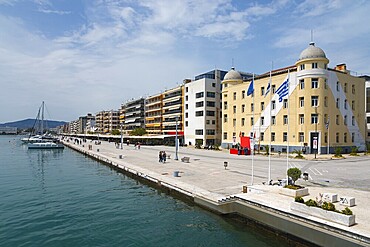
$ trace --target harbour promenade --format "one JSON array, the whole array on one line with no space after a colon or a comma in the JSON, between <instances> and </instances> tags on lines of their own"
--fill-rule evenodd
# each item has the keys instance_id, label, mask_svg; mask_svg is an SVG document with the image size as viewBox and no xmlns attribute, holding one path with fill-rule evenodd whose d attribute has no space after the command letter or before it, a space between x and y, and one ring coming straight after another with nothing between
<instances>
[{"instance_id":1,"label":"harbour promenade","mask_svg":"<svg viewBox=\"0 0 370 247\"><path fill-rule=\"evenodd\" d=\"M285 179L287 167L297 167L309 174L309 181L298 180L298 183L309 188L309 195L304 197L305 201L310 198L315 199L319 193L335 193L341 196L355 197L356 205L351 208L356 217L356 224L350 227L323 220L319 218L291 211L290 206L294 198L279 194L280 186L266 185L268 174L268 157L261 155L249 156L230 155L226 151L202 150L189 147L180 147L177 160L175 160L175 152L174 147L160 146L141 146L140 148L124 144L122 148L103 140L99 146L90 141L76 143L72 138L64 142L67 146L149 182L156 186L162 187L190 199L200 206L221 214L236 214L247 218L289 237L302 239L313 244L324 246L370 246L370 215L367 207L370 203L369 180L366 175L370 170L368 157L353 157L343 160L331 160L330 156L320 155L315 161L311 155L306 155L306 160L289 159L288 164L284 155L273 155L271 159L271 180ZM160 163L158 159L159 151L166 151L168 157L165 163ZM189 163L180 161L185 157L189 157ZM344 209L342 205L335 203L337 209Z\"/></svg>"}]
</instances>

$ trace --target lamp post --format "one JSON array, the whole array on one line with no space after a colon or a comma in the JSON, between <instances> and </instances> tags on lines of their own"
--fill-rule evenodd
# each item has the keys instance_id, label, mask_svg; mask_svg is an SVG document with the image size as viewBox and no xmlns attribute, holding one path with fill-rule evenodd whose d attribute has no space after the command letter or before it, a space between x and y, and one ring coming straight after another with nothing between
<instances>
[{"instance_id":1,"label":"lamp post","mask_svg":"<svg viewBox=\"0 0 370 247\"><path fill-rule=\"evenodd\" d=\"M175 117L176 121L176 130L175 145L175 160L178 160L178 116Z\"/></svg>"},{"instance_id":2,"label":"lamp post","mask_svg":"<svg viewBox=\"0 0 370 247\"><path fill-rule=\"evenodd\" d=\"M122 126L122 122L120 125L121 138L120 139L120 146L122 150L123 148L123 135Z\"/></svg>"},{"instance_id":3,"label":"lamp post","mask_svg":"<svg viewBox=\"0 0 370 247\"><path fill-rule=\"evenodd\" d=\"M318 149L318 141L317 126L318 120L317 105L315 108L316 119L315 122L315 129L314 144L315 151L314 154L314 158L315 160L317 155Z\"/></svg>"}]
</instances>

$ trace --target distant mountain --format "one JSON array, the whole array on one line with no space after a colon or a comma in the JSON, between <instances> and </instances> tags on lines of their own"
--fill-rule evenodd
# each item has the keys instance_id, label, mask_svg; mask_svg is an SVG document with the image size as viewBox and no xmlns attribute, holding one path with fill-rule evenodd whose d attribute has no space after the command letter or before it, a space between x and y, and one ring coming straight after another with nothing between
<instances>
[{"instance_id":1,"label":"distant mountain","mask_svg":"<svg viewBox=\"0 0 370 247\"><path fill-rule=\"evenodd\" d=\"M22 120L0 124L0 127L6 127L4 126L12 127L16 127L20 129L25 129L34 127L35 119L25 119L23 120ZM65 124L68 122L60 121L48 120L44 120L44 123L45 127L50 128L54 128Z\"/></svg>"}]
</instances>

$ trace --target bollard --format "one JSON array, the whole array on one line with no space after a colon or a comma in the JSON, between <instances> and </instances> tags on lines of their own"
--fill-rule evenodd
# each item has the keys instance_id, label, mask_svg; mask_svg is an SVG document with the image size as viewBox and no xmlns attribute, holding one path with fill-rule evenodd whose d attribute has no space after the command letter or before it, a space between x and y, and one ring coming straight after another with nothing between
<instances>
[{"instance_id":1,"label":"bollard","mask_svg":"<svg viewBox=\"0 0 370 247\"><path fill-rule=\"evenodd\" d=\"M97 152L99 152L99 149L97 149Z\"/></svg>"},{"instance_id":2,"label":"bollard","mask_svg":"<svg viewBox=\"0 0 370 247\"><path fill-rule=\"evenodd\" d=\"M228 162L226 161L224 161L224 162L225 171L228 165Z\"/></svg>"}]
</instances>

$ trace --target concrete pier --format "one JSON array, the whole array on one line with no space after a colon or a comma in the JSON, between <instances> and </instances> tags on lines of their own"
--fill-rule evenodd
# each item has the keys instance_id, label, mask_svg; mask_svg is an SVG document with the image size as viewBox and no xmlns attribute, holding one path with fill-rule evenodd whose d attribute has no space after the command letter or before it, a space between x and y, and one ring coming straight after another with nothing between
<instances>
[{"instance_id":1,"label":"concrete pier","mask_svg":"<svg viewBox=\"0 0 370 247\"><path fill-rule=\"evenodd\" d=\"M267 180L263 173L267 176L266 167L267 158L262 156L255 156L254 165L256 170L254 174L255 183L251 186L251 157L232 155L222 151L202 150L180 147L179 160L173 160L174 154L174 147L154 146L141 146L140 150L132 146L124 145L122 150L113 143L103 142L99 145L89 141L76 145L72 140L68 142L64 141L65 145L77 151L87 155L153 186L167 190L170 194L177 195L198 205L219 214L228 214L244 217L282 235L309 245L330 246L370 246L370 216L366 205L370 205L370 191L361 189L322 185L306 182L310 194L303 199L314 198L320 193L338 193L339 195L352 196L356 198L356 206L350 208L356 216L356 225L349 227L291 211L290 204L295 199L279 194L279 187L261 184ZM284 178L287 163L280 157L274 157L272 163L273 169L271 175L272 179ZM164 163L158 163L158 152L163 150L172 157ZM305 160L301 163L297 161L291 162L297 166L308 167L318 161ZM181 162L181 157L190 157L189 163ZM224 161L228 162L228 166L225 170ZM335 161L326 160L327 164ZM248 192L243 194L243 187ZM176 170L178 176L173 176Z\"/></svg>"}]
</instances>

